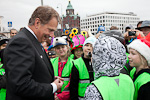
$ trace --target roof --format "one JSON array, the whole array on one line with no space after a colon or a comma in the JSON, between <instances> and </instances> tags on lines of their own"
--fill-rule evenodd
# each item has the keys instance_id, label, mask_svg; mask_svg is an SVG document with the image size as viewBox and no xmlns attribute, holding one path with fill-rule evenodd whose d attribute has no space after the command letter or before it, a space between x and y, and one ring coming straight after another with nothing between
<instances>
[{"instance_id":1,"label":"roof","mask_svg":"<svg viewBox=\"0 0 150 100\"><path fill-rule=\"evenodd\" d=\"M132 12L127 13L123 13L111 12L104 12L95 14L89 15L86 16L88 17L99 15L106 14L111 14L124 15L137 16L137 15Z\"/></svg>"},{"instance_id":2,"label":"roof","mask_svg":"<svg viewBox=\"0 0 150 100\"><path fill-rule=\"evenodd\" d=\"M73 9L72 5L71 4L69 0L69 3L67 7L67 9Z\"/></svg>"}]
</instances>

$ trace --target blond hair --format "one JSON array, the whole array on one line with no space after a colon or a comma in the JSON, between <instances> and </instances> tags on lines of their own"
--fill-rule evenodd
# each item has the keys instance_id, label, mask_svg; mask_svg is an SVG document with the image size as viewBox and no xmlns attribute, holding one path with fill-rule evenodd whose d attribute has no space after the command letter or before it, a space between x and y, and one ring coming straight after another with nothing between
<instances>
[{"instance_id":1,"label":"blond hair","mask_svg":"<svg viewBox=\"0 0 150 100\"><path fill-rule=\"evenodd\" d=\"M148 62L143 55L141 55L138 51L138 54L140 58L141 62L143 66L148 66Z\"/></svg>"}]
</instances>

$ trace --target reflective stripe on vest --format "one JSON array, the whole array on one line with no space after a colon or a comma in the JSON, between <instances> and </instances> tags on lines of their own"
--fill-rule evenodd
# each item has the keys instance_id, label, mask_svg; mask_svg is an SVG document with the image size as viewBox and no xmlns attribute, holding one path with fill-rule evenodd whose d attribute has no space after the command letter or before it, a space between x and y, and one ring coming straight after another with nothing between
<instances>
[{"instance_id":1,"label":"reflective stripe on vest","mask_svg":"<svg viewBox=\"0 0 150 100\"><path fill-rule=\"evenodd\" d=\"M79 75L78 91L78 96L80 97L84 97L85 92L88 85L90 84L89 75L88 71L84 62L81 56L80 58L79 58L75 60L74 59L74 64L77 69L78 69Z\"/></svg>"},{"instance_id":2,"label":"reflective stripe on vest","mask_svg":"<svg viewBox=\"0 0 150 100\"><path fill-rule=\"evenodd\" d=\"M62 73L61 77L64 78L64 83L61 89L61 93L62 91L69 91L68 87L67 89L64 88L68 85L68 84L70 80L69 76L70 78L70 76L73 64L72 65L73 58L72 60L69 56L67 62L65 65L62 71ZM57 76L58 76L58 63L59 57L58 57L51 59L51 62L53 66L54 70L54 75ZM64 90L64 89L65 89L65 90Z\"/></svg>"},{"instance_id":3,"label":"reflective stripe on vest","mask_svg":"<svg viewBox=\"0 0 150 100\"><path fill-rule=\"evenodd\" d=\"M134 94L134 85L131 79L128 75L122 74L118 75L120 76L110 77L106 76L102 76L96 80L92 82L95 85L102 96L103 98L103 100L133 100ZM117 84L118 83L114 80L118 80L119 83Z\"/></svg>"},{"instance_id":4,"label":"reflective stripe on vest","mask_svg":"<svg viewBox=\"0 0 150 100\"><path fill-rule=\"evenodd\" d=\"M64 81L70 81L70 78L68 77L69 78L63 77Z\"/></svg>"},{"instance_id":5,"label":"reflective stripe on vest","mask_svg":"<svg viewBox=\"0 0 150 100\"><path fill-rule=\"evenodd\" d=\"M90 80L79 80L79 83L82 83L80 84L85 83L90 83Z\"/></svg>"},{"instance_id":6,"label":"reflective stripe on vest","mask_svg":"<svg viewBox=\"0 0 150 100\"><path fill-rule=\"evenodd\" d=\"M79 100L85 100L84 97L78 97Z\"/></svg>"}]
</instances>

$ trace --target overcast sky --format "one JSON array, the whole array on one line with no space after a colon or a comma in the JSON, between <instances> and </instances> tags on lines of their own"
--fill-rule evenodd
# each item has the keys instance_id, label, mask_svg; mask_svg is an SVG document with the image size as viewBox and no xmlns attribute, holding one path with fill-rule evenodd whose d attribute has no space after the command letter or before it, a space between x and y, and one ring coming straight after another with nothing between
<instances>
[{"instance_id":1,"label":"overcast sky","mask_svg":"<svg viewBox=\"0 0 150 100\"><path fill-rule=\"evenodd\" d=\"M119 12L126 13L130 12L134 12L141 20L150 20L150 8L149 3L150 5L150 0L71 0L71 3L74 9L75 14L79 13L78 14L80 15L81 19L85 17L87 15L104 12L106 11ZM41 0L0 0L0 16L3 16L4 18L2 20L3 27L5 27L5 29L8 29L8 22L11 21L12 21L13 25L12 27L18 29L19 31L20 27L22 27L26 26L31 15L36 8L41 5ZM43 0L43 4L51 6L58 11L59 14L61 14L61 5L62 7L62 13L65 14L66 14L66 9L68 4L68 0ZM58 6L59 8L56 7Z\"/></svg>"}]
</instances>

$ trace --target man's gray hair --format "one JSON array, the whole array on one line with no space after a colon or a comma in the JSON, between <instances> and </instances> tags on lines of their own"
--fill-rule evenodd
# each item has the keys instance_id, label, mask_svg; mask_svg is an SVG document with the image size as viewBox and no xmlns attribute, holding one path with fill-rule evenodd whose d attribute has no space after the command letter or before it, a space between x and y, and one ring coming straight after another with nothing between
<instances>
[{"instance_id":1,"label":"man's gray hair","mask_svg":"<svg viewBox=\"0 0 150 100\"><path fill-rule=\"evenodd\" d=\"M37 18L39 18L41 22L41 24L45 25L46 24L54 17L56 17L59 23L61 23L61 19L57 11L51 7L49 6L40 6L37 8L36 9L33 13L30 19L29 20L28 26L29 25L31 25L29 26L34 25L36 17Z\"/></svg>"}]
</instances>

